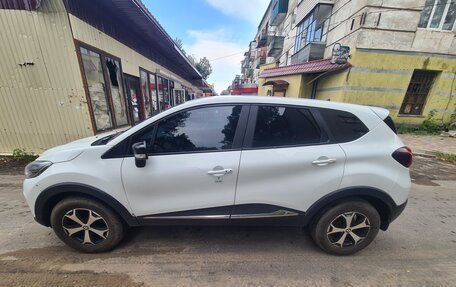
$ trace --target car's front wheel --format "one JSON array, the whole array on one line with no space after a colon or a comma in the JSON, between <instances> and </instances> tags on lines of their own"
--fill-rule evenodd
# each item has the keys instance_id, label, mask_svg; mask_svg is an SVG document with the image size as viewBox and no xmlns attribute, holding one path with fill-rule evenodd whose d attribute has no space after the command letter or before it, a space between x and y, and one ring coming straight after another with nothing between
<instances>
[{"instance_id":1,"label":"car's front wheel","mask_svg":"<svg viewBox=\"0 0 456 287\"><path fill-rule=\"evenodd\" d=\"M94 200L83 198L67 198L57 203L53 209L51 215L51 225L56 235L67 245L77 250L84 252L91 253L107 251L115 247L122 240L125 230L124 224L116 213L102 204Z\"/></svg>"},{"instance_id":2,"label":"car's front wheel","mask_svg":"<svg viewBox=\"0 0 456 287\"><path fill-rule=\"evenodd\" d=\"M341 255L348 255L356 253L370 244L376 236L379 230L380 224L380 217L377 211L372 205L365 201L359 200L354 200L338 204L328 209L311 225L310 230L312 238L319 247L330 254Z\"/></svg>"}]
</instances>

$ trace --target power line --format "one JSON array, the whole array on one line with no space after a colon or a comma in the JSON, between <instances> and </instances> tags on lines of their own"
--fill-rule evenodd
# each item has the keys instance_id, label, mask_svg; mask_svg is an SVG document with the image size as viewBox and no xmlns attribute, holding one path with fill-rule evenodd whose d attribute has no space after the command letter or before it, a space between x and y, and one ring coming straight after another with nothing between
<instances>
[{"instance_id":1,"label":"power line","mask_svg":"<svg viewBox=\"0 0 456 287\"><path fill-rule=\"evenodd\" d=\"M243 51L232 54L227 55L216 58L209 60L210 61L214 61L225 58L233 56L247 52L244 49Z\"/></svg>"}]
</instances>

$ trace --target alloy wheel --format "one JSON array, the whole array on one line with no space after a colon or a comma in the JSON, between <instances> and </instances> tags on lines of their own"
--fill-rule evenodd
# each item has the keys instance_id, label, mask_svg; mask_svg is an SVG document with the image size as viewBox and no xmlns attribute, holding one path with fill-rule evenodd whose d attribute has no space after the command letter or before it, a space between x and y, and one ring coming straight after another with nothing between
<instances>
[{"instance_id":1,"label":"alloy wheel","mask_svg":"<svg viewBox=\"0 0 456 287\"><path fill-rule=\"evenodd\" d=\"M64 231L70 238L74 239L84 245L93 245L98 244L104 241L108 237L109 231L108 225L102 216L92 210L83 208L77 208L69 211L63 216L62 221L62 226Z\"/></svg>"},{"instance_id":2,"label":"alloy wheel","mask_svg":"<svg viewBox=\"0 0 456 287\"><path fill-rule=\"evenodd\" d=\"M370 223L368 218L364 214L357 212L348 212L339 215L330 223L327 229L327 237L331 244L340 248L353 246L358 244L364 240L367 236L370 230Z\"/></svg>"}]
</instances>

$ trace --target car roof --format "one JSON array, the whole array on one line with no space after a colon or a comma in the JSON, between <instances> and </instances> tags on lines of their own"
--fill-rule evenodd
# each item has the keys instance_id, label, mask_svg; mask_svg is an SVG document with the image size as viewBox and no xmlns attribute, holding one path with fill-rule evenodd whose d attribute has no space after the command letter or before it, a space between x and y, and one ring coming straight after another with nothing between
<instances>
[{"instance_id":1,"label":"car roof","mask_svg":"<svg viewBox=\"0 0 456 287\"><path fill-rule=\"evenodd\" d=\"M118 137L109 142L108 145L114 145L120 142L127 137L144 128L152 123L179 111L194 107L216 104L257 104L292 105L307 107L312 107L323 108L347 111L355 115L370 129L377 125L381 121L380 114L390 113L386 109L377 108L373 109L372 107L353 104L311 99L281 97L259 96L245 96L225 95L223 96L215 96L200 98L195 100L191 100L162 112L142 122L128 130Z\"/></svg>"}]
</instances>

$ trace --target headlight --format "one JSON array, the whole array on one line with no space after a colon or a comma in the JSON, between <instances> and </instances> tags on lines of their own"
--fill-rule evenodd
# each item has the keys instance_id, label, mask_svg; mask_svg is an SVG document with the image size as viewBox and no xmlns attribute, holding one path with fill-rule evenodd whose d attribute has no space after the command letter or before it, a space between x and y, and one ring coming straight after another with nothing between
<instances>
[{"instance_id":1,"label":"headlight","mask_svg":"<svg viewBox=\"0 0 456 287\"><path fill-rule=\"evenodd\" d=\"M33 161L32 163L28 164L25 168L25 176L28 180L28 178L33 178L39 175L52 165L52 162L48 161Z\"/></svg>"}]
</instances>

